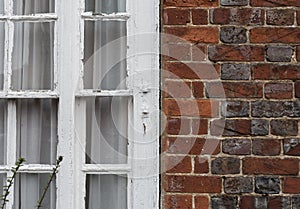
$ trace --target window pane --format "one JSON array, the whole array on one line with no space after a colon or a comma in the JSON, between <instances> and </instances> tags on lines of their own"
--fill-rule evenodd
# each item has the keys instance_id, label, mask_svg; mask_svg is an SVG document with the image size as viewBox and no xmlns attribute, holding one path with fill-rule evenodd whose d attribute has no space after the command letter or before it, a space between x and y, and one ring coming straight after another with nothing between
<instances>
[{"instance_id":1,"label":"window pane","mask_svg":"<svg viewBox=\"0 0 300 209\"><path fill-rule=\"evenodd\" d=\"M6 184L7 180L6 182L6 173L0 173L0 182L1 194L0 195L4 194L3 193L3 189L2 189Z\"/></svg>"},{"instance_id":2,"label":"window pane","mask_svg":"<svg viewBox=\"0 0 300 209\"><path fill-rule=\"evenodd\" d=\"M7 104L5 100L0 100L0 165L2 165L6 164L6 125L7 125L6 121L7 116L6 111Z\"/></svg>"},{"instance_id":3,"label":"window pane","mask_svg":"<svg viewBox=\"0 0 300 209\"><path fill-rule=\"evenodd\" d=\"M0 2L0 14L3 14L4 12L4 1L2 0Z\"/></svg>"},{"instance_id":4,"label":"window pane","mask_svg":"<svg viewBox=\"0 0 300 209\"><path fill-rule=\"evenodd\" d=\"M127 162L127 146L128 142L127 138L128 122L128 98L122 97L103 97L99 98L92 98L87 100L86 111L86 137L87 141L86 148L86 162L93 164L121 164Z\"/></svg>"},{"instance_id":5,"label":"window pane","mask_svg":"<svg viewBox=\"0 0 300 209\"><path fill-rule=\"evenodd\" d=\"M126 0L86 0L86 5L85 3L86 11L92 11L98 13L105 13L110 14L108 13L125 12L126 10Z\"/></svg>"},{"instance_id":6,"label":"window pane","mask_svg":"<svg viewBox=\"0 0 300 209\"><path fill-rule=\"evenodd\" d=\"M126 68L126 22L122 21L85 21L85 39L84 62L84 89L103 89L107 90L122 89L126 89L126 82L125 80L127 75Z\"/></svg>"},{"instance_id":7,"label":"window pane","mask_svg":"<svg viewBox=\"0 0 300 209\"><path fill-rule=\"evenodd\" d=\"M36 208L37 204L37 202L40 198L42 195L49 178L49 174L21 174L17 176L15 183L15 191L16 191L14 196L15 200L14 202L13 209L32 209ZM56 190L55 181L52 181L52 182L48 191L47 192L42 204L42 208L53 209L55 209L56 195Z\"/></svg>"},{"instance_id":8,"label":"window pane","mask_svg":"<svg viewBox=\"0 0 300 209\"><path fill-rule=\"evenodd\" d=\"M57 133L57 101L50 99L23 99L17 101L17 158L21 157L25 158L27 163L38 164L54 164L56 159Z\"/></svg>"},{"instance_id":9,"label":"window pane","mask_svg":"<svg viewBox=\"0 0 300 209\"><path fill-rule=\"evenodd\" d=\"M24 15L40 13L54 13L55 11L55 0L14 0L14 14L20 15Z\"/></svg>"},{"instance_id":10,"label":"window pane","mask_svg":"<svg viewBox=\"0 0 300 209\"><path fill-rule=\"evenodd\" d=\"M127 178L119 175L87 175L86 184L86 209L127 209Z\"/></svg>"},{"instance_id":11,"label":"window pane","mask_svg":"<svg viewBox=\"0 0 300 209\"><path fill-rule=\"evenodd\" d=\"M15 25L14 46L13 53L13 60L12 64L13 66L12 81L13 89L18 90L41 89L41 90L48 89L53 89L53 52L54 30L54 23L52 22L43 23L37 22L16 22Z\"/></svg>"},{"instance_id":12,"label":"window pane","mask_svg":"<svg viewBox=\"0 0 300 209\"><path fill-rule=\"evenodd\" d=\"M0 89L3 89L4 73L4 60L5 54L4 56L5 52L5 24L4 22L0 22Z\"/></svg>"}]
</instances>

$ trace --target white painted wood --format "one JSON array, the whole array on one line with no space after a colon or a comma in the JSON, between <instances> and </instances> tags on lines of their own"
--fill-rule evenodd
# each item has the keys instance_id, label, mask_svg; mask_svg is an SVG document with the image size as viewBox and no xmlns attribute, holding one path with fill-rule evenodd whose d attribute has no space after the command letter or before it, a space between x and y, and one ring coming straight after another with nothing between
<instances>
[{"instance_id":1,"label":"white painted wood","mask_svg":"<svg viewBox=\"0 0 300 209\"><path fill-rule=\"evenodd\" d=\"M109 96L107 97L120 96L132 96L133 94L134 93L130 90L97 90L82 90L77 93L76 94L77 97L102 97Z\"/></svg>"},{"instance_id":2,"label":"white painted wood","mask_svg":"<svg viewBox=\"0 0 300 209\"><path fill-rule=\"evenodd\" d=\"M72 209L76 208L75 201L75 196L77 185L75 185L76 175L74 172L77 167L75 165L76 162L74 158L75 154L75 112L74 114L75 106L75 91L77 90L79 74L79 66L81 65L80 42L80 2L79 0L64 0L62 1L56 1L56 9L58 17L57 24L57 42L58 58L57 62L59 74L58 80L59 84L59 93L60 97L59 101L58 130L59 141L57 150L58 154L64 157L57 179L57 209Z\"/></svg>"},{"instance_id":3,"label":"white painted wood","mask_svg":"<svg viewBox=\"0 0 300 209\"><path fill-rule=\"evenodd\" d=\"M58 93L51 91L12 91L11 90L4 92L0 92L0 98L8 99L29 98L57 98L59 97Z\"/></svg>"},{"instance_id":4,"label":"white painted wood","mask_svg":"<svg viewBox=\"0 0 300 209\"><path fill-rule=\"evenodd\" d=\"M114 172L121 173L129 173L127 172L131 171L131 167L126 164L87 164L82 167L82 171L86 172L87 173L105 173L105 174Z\"/></svg>"},{"instance_id":5,"label":"white painted wood","mask_svg":"<svg viewBox=\"0 0 300 209\"><path fill-rule=\"evenodd\" d=\"M131 179L132 185L132 197L130 209L141 209L139 208L155 209L159 209L159 18L159 0L150 0L146 1L134 0L129 0L127 6L128 12L135 15L128 20L128 34L129 38L128 43L128 58L129 56L128 65L130 72L134 95L134 131L134 137L132 167Z\"/></svg>"},{"instance_id":6,"label":"white painted wood","mask_svg":"<svg viewBox=\"0 0 300 209\"><path fill-rule=\"evenodd\" d=\"M0 16L0 20L20 21L31 21L35 22L36 21L41 22L45 22L54 21L58 18L56 14L49 14L51 13L46 14L42 14L26 15L14 15L11 13L10 15L6 15Z\"/></svg>"},{"instance_id":7,"label":"white painted wood","mask_svg":"<svg viewBox=\"0 0 300 209\"><path fill-rule=\"evenodd\" d=\"M125 21L130 18L130 14L128 13L115 13L109 14L101 13L86 12L82 13L82 18L84 18L86 20L108 20L121 21Z\"/></svg>"}]
</instances>

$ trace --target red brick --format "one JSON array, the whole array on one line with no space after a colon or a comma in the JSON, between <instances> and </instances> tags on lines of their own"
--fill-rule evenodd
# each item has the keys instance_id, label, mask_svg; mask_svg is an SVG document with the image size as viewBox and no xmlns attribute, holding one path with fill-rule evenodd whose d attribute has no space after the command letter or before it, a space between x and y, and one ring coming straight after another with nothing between
<instances>
[{"instance_id":1,"label":"red brick","mask_svg":"<svg viewBox=\"0 0 300 209\"><path fill-rule=\"evenodd\" d=\"M204 119L192 119L192 134L195 135L200 135L207 134L208 132L208 120Z\"/></svg>"},{"instance_id":2,"label":"red brick","mask_svg":"<svg viewBox=\"0 0 300 209\"><path fill-rule=\"evenodd\" d=\"M196 157L194 160L194 173L208 173L209 171L209 167L208 158L204 157Z\"/></svg>"},{"instance_id":3,"label":"red brick","mask_svg":"<svg viewBox=\"0 0 300 209\"><path fill-rule=\"evenodd\" d=\"M165 191L169 192L194 193L217 193L221 192L222 185L222 181L221 177L205 176L166 176L163 181L164 181L164 185Z\"/></svg>"},{"instance_id":4,"label":"red brick","mask_svg":"<svg viewBox=\"0 0 300 209\"><path fill-rule=\"evenodd\" d=\"M293 96L293 84L291 83L267 83L265 86L265 97L268 99L291 99Z\"/></svg>"},{"instance_id":5,"label":"red brick","mask_svg":"<svg viewBox=\"0 0 300 209\"><path fill-rule=\"evenodd\" d=\"M203 98L204 96L204 86L203 82L192 82L192 91L194 98Z\"/></svg>"},{"instance_id":6,"label":"red brick","mask_svg":"<svg viewBox=\"0 0 300 209\"><path fill-rule=\"evenodd\" d=\"M187 63L173 62L171 63L166 63L165 67L164 76L166 78L170 78L179 79L177 78L186 79L215 79L219 78L220 73L220 69L219 65L208 64L204 63Z\"/></svg>"},{"instance_id":7,"label":"red brick","mask_svg":"<svg viewBox=\"0 0 300 209\"><path fill-rule=\"evenodd\" d=\"M209 198L206 196L195 196L195 209L209 209Z\"/></svg>"},{"instance_id":8,"label":"red brick","mask_svg":"<svg viewBox=\"0 0 300 209\"><path fill-rule=\"evenodd\" d=\"M204 9L193 9L192 12L192 23L195 25L204 25L208 24L208 11Z\"/></svg>"},{"instance_id":9,"label":"red brick","mask_svg":"<svg viewBox=\"0 0 300 209\"><path fill-rule=\"evenodd\" d=\"M222 82L224 83L216 82L206 83L206 91L207 97L214 98L224 98L225 95L227 99L228 98L259 98L263 96L263 86L261 83L251 82L253 83L247 82Z\"/></svg>"},{"instance_id":10,"label":"red brick","mask_svg":"<svg viewBox=\"0 0 300 209\"><path fill-rule=\"evenodd\" d=\"M173 98L190 98L191 96L192 91L191 88L191 84L190 82L176 81L173 80L169 80L164 82L165 86L165 89L164 89L166 97Z\"/></svg>"},{"instance_id":11,"label":"red brick","mask_svg":"<svg viewBox=\"0 0 300 209\"><path fill-rule=\"evenodd\" d=\"M255 208L254 204L255 205L254 201L255 203L255 197L253 196L242 196L240 202L240 209L251 209Z\"/></svg>"},{"instance_id":12,"label":"red brick","mask_svg":"<svg viewBox=\"0 0 300 209\"><path fill-rule=\"evenodd\" d=\"M300 46L297 46L296 51L296 57L297 61L300 61ZM299 12L299 14L300 14L300 13ZM300 24L299 23L299 25L300 25Z\"/></svg>"},{"instance_id":13,"label":"red brick","mask_svg":"<svg viewBox=\"0 0 300 209\"><path fill-rule=\"evenodd\" d=\"M191 173L192 170L191 157L175 156L165 156L163 160L164 160L164 171L168 173Z\"/></svg>"},{"instance_id":14,"label":"red brick","mask_svg":"<svg viewBox=\"0 0 300 209\"><path fill-rule=\"evenodd\" d=\"M300 29L299 27L287 28L281 28L262 27L258 28L254 28L250 30L250 42L255 43L300 43Z\"/></svg>"},{"instance_id":15,"label":"red brick","mask_svg":"<svg viewBox=\"0 0 300 209\"><path fill-rule=\"evenodd\" d=\"M207 100L182 100L166 99L164 104L165 106L165 111L166 115L173 116L194 116L209 117L213 117L218 116L219 103L217 101Z\"/></svg>"},{"instance_id":16,"label":"red brick","mask_svg":"<svg viewBox=\"0 0 300 209\"><path fill-rule=\"evenodd\" d=\"M295 194L299 194L300 192L300 178L298 177L287 177L283 179L283 191L284 193Z\"/></svg>"},{"instance_id":17,"label":"red brick","mask_svg":"<svg viewBox=\"0 0 300 209\"><path fill-rule=\"evenodd\" d=\"M165 205L165 209L192 209L192 195L165 195L164 200Z\"/></svg>"},{"instance_id":18,"label":"red brick","mask_svg":"<svg viewBox=\"0 0 300 209\"><path fill-rule=\"evenodd\" d=\"M162 55L164 59L164 61L174 60L181 61L190 61L191 59L191 48L190 44L186 44L183 43L179 44L167 44L163 45L162 50Z\"/></svg>"},{"instance_id":19,"label":"red brick","mask_svg":"<svg viewBox=\"0 0 300 209\"><path fill-rule=\"evenodd\" d=\"M190 123L190 119L182 118L168 118L167 121L167 126L166 130L168 134L175 135L187 135L191 133Z\"/></svg>"},{"instance_id":20,"label":"red brick","mask_svg":"<svg viewBox=\"0 0 300 209\"><path fill-rule=\"evenodd\" d=\"M262 46L239 45L216 45L214 46L210 46L208 49L208 55L210 60L213 61L264 61L265 54L265 48Z\"/></svg>"},{"instance_id":21,"label":"red brick","mask_svg":"<svg viewBox=\"0 0 300 209\"><path fill-rule=\"evenodd\" d=\"M165 36L164 41L169 42L179 42L178 38L185 40L183 41L188 41L194 43L218 43L219 41L219 29L216 27L203 27L196 26L192 27L165 27L164 33L172 35L176 37L177 38L175 38L171 36Z\"/></svg>"},{"instance_id":22,"label":"red brick","mask_svg":"<svg viewBox=\"0 0 300 209\"><path fill-rule=\"evenodd\" d=\"M265 7L288 6L300 6L300 1L298 0L251 0L250 5L253 6Z\"/></svg>"},{"instance_id":23,"label":"red brick","mask_svg":"<svg viewBox=\"0 0 300 209\"><path fill-rule=\"evenodd\" d=\"M216 139L193 138L174 137L170 137L166 139L164 146L164 151L171 154L185 154L200 155L210 154L215 155L220 153L220 144L218 140Z\"/></svg>"},{"instance_id":24,"label":"red brick","mask_svg":"<svg viewBox=\"0 0 300 209\"><path fill-rule=\"evenodd\" d=\"M203 61L207 59L206 57L207 53L207 46L205 45L195 44L197 45L193 45L192 50L192 60L195 61Z\"/></svg>"},{"instance_id":25,"label":"red brick","mask_svg":"<svg viewBox=\"0 0 300 209\"><path fill-rule=\"evenodd\" d=\"M218 5L218 0L164 0L164 5L167 6L187 7L217 7Z\"/></svg>"},{"instance_id":26,"label":"red brick","mask_svg":"<svg viewBox=\"0 0 300 209\"><path fill-rule=\"evenodd\" d=\"M244 8L240 9L234 8L219 8L211 10L211 21L213 24L228 25L226 24L235 25L262 25L264 21L264 13L262 10L258 9Z\"/></svg>"},{"instance_id":27,"label":"red brick","mask_svg":"<svg viewBox=\"0 0 300 209\"><path fill-rule=\"evenodd\" d=\"M295 85L295 97L299 98L300 96L300 82L296 82Z\"/></svg>"},{"instance_id":28,"label":"red brick","mask_svg":"<svg viewBox=\"0 0 300 209\"><path fill-rule=\"evenodd\" d=\"M273 139L253 139L252 144L253 148L253 154L257 155L266 156L270 156L279 155L281 150L281 144L279 140Z\"/></svg>"},{"instance_id":29,"label":"red brick","mask_svg":"<svg viewBox=\"0 0 300 209\"><path fill-rule=\"evenodd\" d=\"M267 64L257 64L252 67L252 69L253 79L262 80L273 80L284 79L295 80L300 79L300 65L287 65Z\"/></svg>"},{"instance_id":30,"label":"red brick","mask_svg":"<svg viewBox=\"0 0 300 209\"><path fill-rule=\"evenodd\" d=\"M279 159L281 158L244 158L243 161L243 173L251 175L252 174L276 175L297 175L299 171L299 159L291 158Z\"/></svg>"},{"instance_id":31,"label":"red brick","mask_svg":"<svg viewBox=\"0 0 300 209\"><path fill-rule=\"evenodd\" d=\"M300 11L298 9L297 14L297 22L299 26L300 24Z\"/></svg>"},{"instance_id":32,"label":"red brick","mask_svg":"<svg viewBox=\"0 0 300 209\"><path fill-rule=\"evenodd\" d=\"M163 23L166 25L185 25L190 22L190 11L186 9L170 8L168 9L164 9L163 18Z\"/></svg>"},{"instance_id":33,"label":"red brick","mask_svg":"<svg viewBox=\"0 0 300 209\"><path fill-rule=\"evenodd\" d=\"M241 136L250 135L251 133L251 121L249 120L238 119L232 120L227 120L220 119L212 121L210 127L211 135L216 136Z\"/></svg>"}]
</instances>

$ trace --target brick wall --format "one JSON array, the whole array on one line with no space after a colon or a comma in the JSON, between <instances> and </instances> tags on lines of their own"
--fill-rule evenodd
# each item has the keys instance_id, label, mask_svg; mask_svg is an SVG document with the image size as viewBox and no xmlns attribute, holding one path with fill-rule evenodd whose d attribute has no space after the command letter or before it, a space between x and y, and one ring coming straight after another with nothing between
<instances>
[{"instance_id":1,"label":"brick wall","mask_svg":"<svg viewBox=\"0 0 300 209\"><path fill-rule=\"evenodd\" d=\"M162 32L173 36L162 36L163 95L162 106L166 116L166 125L162 140L162 208L173 209L300 209L300 178L299 174L300 138L299 132L300 102L300 48L300 0L162 0Z\"/></svg>"}]
</instances>

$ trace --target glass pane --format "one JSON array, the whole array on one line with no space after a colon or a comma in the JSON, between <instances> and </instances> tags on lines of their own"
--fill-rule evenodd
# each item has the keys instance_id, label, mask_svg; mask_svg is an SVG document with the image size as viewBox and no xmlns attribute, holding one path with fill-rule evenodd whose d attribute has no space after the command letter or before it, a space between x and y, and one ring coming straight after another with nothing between
<instances>
[{"instance_id":1,"label":"glass pane","mask_svg":"<svg viewBox=\"0 0 300 209\"><path fill-rule=\"evenodd\" d=\"M52 22L43 23L39 22L16 22L15 27L14 42L13 57L12 68L13 66L12 80L13 90L28 90L33 89L38 90L53 89L53 54L54 32L54 23Z\"/></svg>"},{"instance_id":2,"label":"glass pane","mask_svg":"<svg viewBox=\"0 0 300 209\"><path fill-rule=\"evenodd\" d=\"M1 194L0 195L3 195L3 191L4 193L3 188L6 184L6 173L0 173L0 184ZM2 201L2 198L1 199Z\"/></svg>"},{"instance_id":3,"label":"glass pane","mask_svg":"<svg viewBox=\"0 0 300 209\"><path fill-rule=\"evenodd\" d=\"M86 0L85 7L86 7L86 11L92 11L96 13L105 13L110 14L108 13L125 12L126 10L126 0Z\"/></svg>"},{"instance_id":4,"label":"glass pane","mask_svg":"<svg viewBox=\"0 0 300 209\"><path fill-rule=\"evenodd\" d=\"M102 98L96 97L98 98L91 98L87 100L86 109L86 137L87 141L86 148L86 162L92 164L121 164L127 162L127 146L128 142L127 138L128 122L128 98L122 97L100 97Z\"/></svg>"},{"instance_id":5,"label":"glass pane","mask_svg":"<svg viewBox=\"0 0 300 209\"><path fill-rule=\"evenodd\" d=\"M24 15L40 13L54 13L55 11L55 0L14 0L14 14L20 15Z\"/></svg>"},{"instance_id":6,"label":"glass pane","mask_svg":"<svg viewBox=\"0 0 300 209\"><path fill-rule=\"evenodd\" d=\"M15 186L15 191L17 191L14 196L15 200L13 205L13 209L32 209L36 208L37 204L38 199L39 200L43 193L45 186L46 186L49 179L49 174L21 174L17 176L14 186ZM51 184L42 203L42 207L40 208L55 209L56 201L56 192L55 179Z\"/></svg>"},{"instance_id":7,"label":"glass pane","mask_svg":"<svg viewBox=\"0 0 300 209\"><path fill-rule=\"evenodd\" d=\"M5 24L4 22L0 22L0 89L3 89L4 79L4 65L5 49Z\"/></svg>"},{"instance_id":8,"label":"glass pane","mask_svg":"<svg viewBox=\"0 0 300 209\"><path fill-rule=\"evenodd\" d=\"M1 0L0 3L0 14L3 14L4 12L4 0Z\"/></svg>"},{"instance_id":9,"label":"glass pane","mask_svg":"<svg viewBox=\"0 0 300 209\"><path fill-rule=\"evenodd\" d=\"M21 157L25 158L27 163L38 164L54 164L56 159L57 135L57 101L50 99L23 99L17 101L17 158Z\"/></svg>"},{"instance_id":10,"label":"glass pane","mask_svg":"<svg viewBox=\"0 0 300 209\"><path fill-rule=\"evenodd\" d=\"M7 104L5 100L0 100L0 165L2 165L6 164L6 127L7 129L6 124L7 126L6 120L7 116L6 111Z\"/></svg>"},{"instance_id":11,"label":"glass pane","mask_svg":"<svg viewBox=\"0 0 300 209\"><path fill-rule=\"evenodd\" d=\"M126 88L126 82L125 80L127 75L126 68L126 22L122 21L85 21L85 33L84 68L84 89L103 89L107 90L124 89Z\"/></svg>"},{"instance_id":12,"label":"glass pane","mask_svg":"<svg viewBox=\"0 0 300 209\"><path fill-rule=\"evenodd\" d=\"M127 209L127 178L123 176L117 175L87 175L86 184L86 209Z\"/></svg>"}]
</instances>

